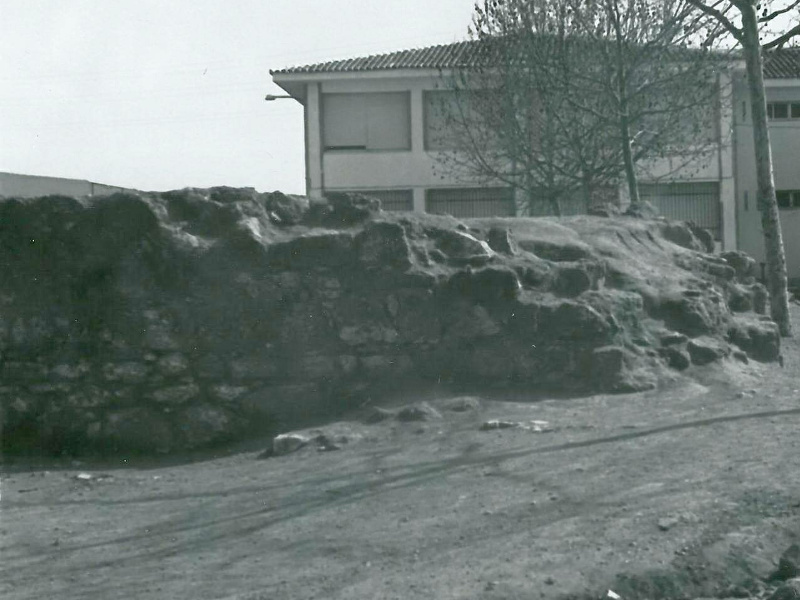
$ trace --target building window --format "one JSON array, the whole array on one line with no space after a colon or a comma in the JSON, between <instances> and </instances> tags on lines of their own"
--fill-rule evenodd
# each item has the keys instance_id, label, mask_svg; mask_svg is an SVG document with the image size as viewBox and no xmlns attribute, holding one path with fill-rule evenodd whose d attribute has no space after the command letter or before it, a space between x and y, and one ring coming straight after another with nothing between
<instances>
[{"instance_id":1,"label":"building window","mask_svg":"<svg viewBox=\"0 0 800 600\"><path fill-rule=\"evenodd\" d=\"M710 230L716 240L721 239L721 220L719 184L715 182L675 182L671 183L643 183L639 185L640 198L650 202L655 205L661 215L673 220L691 221L698 226Z\"/></svg>"},{"instance_id":2,"label":"building window","mask_svg":"<svg viewBox=\"0 0 800 600\"><path fill-rule=\"evenodd\" d=\"M770 120L800 119L800 102L769 102L767 105L767 115Z\"/></svg>"},{"instance_id":3,"label":"building window","mask_svg":"<svg viewBox=\"0 0 800 600\"><path fill-rule=\"evenodd\" d=\"M437 91L425 91L423 96L424 110L424 144L426 150L439 150L448 151L461 150L474 146L497 146L499 142L492 118L486 116L486 111L496 111L495 96L486 90L455 91L451 90L441 90Z\"/></svg>"},{"instance_id":4,"label":"building window","mask_svg":"<svg viewBox=\"0 0 800 600\"><path fill-rule=\"evenodd\" d=\"M382 190L351 190L352 193L356 193L376 198L380 200L382 210L396 212L409 211L413 211L413 192L409 189L386 189Z\"/></svg>"},{"instance_id":5,"label":"building window","mask_svg":"<svg viewBox=\"0 0 800 600\"><path fill-rule=\"evenodd\" d=\"M583 191L575 190L561 195L558 199L559 209L561 216L570 216L586 214L591 206L609 204L618 205L619 188L614 186L594 186L589 193L588 203ZM537 190L532 192L522 191L518 195L517 204L518 216L529 216L533 217L554 216L554 211L550 194L543 190Z\"/></svg>"},{"instance_id":6,"label":"building window","mask_svg":"<svg viewBox=\"0 0 800 600\"><path fill-rule=\"evenodd\" d=\"M410 132L410 92L395 93L327 94L322 95L322 116L323 144L325 150L409 150L411 137Z\"/></svg>"},{"instance_id":7,"label":"building window","mask_svg":"<svg viewBox=\"0 0 800 600\"><path fill-rule=\"evenodd\" d=\"M778 190L776 192L777 202L780 209L795 209L800 208L800 190Z\"/></svg>"},{"instance_id":8,"label":"building window","mask_svg":"<svg viewBox=\"0 0 800 600\"><path fill-rule=\"evenodd\" d=\"M450 91L425 91L424 96L424 142L426 150L453 150L458 148L459 144L455 124L463 121L458 116L462 113L459 109L459 102L454 92Z\"/></svg>"},{"instance_id":9,"label":"building window","mask_svg":"<svg viewBox=\"0 0 800 600\"><path fill-rule=\"evenodd\" d=\"M437 214L447 214L459 218L468 218L502 216L515 216L515 209L513 197L510 188L449 188L447 189L431 189L426 191L426 212Z\"/></svg>"}]
</instances>

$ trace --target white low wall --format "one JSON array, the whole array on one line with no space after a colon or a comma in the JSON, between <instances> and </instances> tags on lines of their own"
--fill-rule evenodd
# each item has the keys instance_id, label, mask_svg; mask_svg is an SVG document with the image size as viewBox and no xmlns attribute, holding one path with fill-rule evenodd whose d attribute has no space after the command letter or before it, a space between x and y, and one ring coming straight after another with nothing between
<instances>
[{"instance_id":1,"label":"white low wall","mask_svg":"<svg viewBox=\"0 0 800 600\"><path fill-rule=\"evenodd\" d=\"M63 195L76 197L106 195L127 191L135 191L120 187L95 183L90 181L55 177L27 175L11 173L0 173L0 196L11 197L23 197L27 198L51 195Z\"/></svg>"}]
</instances>

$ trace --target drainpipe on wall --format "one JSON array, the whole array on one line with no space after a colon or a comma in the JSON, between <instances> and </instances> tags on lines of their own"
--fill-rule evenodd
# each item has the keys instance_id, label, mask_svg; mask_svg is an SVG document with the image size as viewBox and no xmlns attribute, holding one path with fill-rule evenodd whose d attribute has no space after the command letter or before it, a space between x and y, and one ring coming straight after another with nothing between
<instances>
[{"instance_id":1,"label":"drainpipe on wall","mask_svg":"<svg viewBox=\"0 0 800 600\"><path fill-rule=\"evenodd\" d=\"M739 202L738 149L737 135L736 98L734 94L736 85L733 74L730 76L731 94L731 149L732 171L734 194L735 220L736 242L734 250L739 250L741 246L742 232L742 215L740 215ZM744 211L746 207L745 201L743 197L741 210Z\"/></svg>"},{"instance_id":2,"label":"drainpipe on wall","mask_svg":"<svg viewBox=\"0 0 800 600\"><path fill-rule=\"evenodd\" d=\"M722 156L723 150L723 144L722 140L723 132L723 112L722 99L721 78L719 73L716 74L716 86L718 91L717 104L717 122L718 120L717 135L718 181L720 196L718 200L721 219L720 227L721 229L721 243L722 251L726 249L725 206L722 193L724 181L723 160Z\"/></svg>"},{"instance_id":3,"label":"drainpipe on wall","mask_svg":"<svg viewBox=\"0 0 800 600\"><path fill-rule=\"evenodd\" d=\"M324 129L323 104L321 84L317 82L316 86L317 114L317 123L319 147L319 162L320 184L320 195L324 198L325 192L324 154Z\"/></svg>"},{"instance_id":4,"label":"drainpipe on wall","mask_svg":"<svg viewBox=\"0 0 800 600\"><path fill-rule=\"evenodd\" d=\"M305 193L306 197L310 197L311 179L309 168L309 152L310 154L309 139L308 112L308 104L307 100L303 107L304 140L304 157ZM308 92L306 87L306 99L308 99Z\"/></svg>"}]
</instances>

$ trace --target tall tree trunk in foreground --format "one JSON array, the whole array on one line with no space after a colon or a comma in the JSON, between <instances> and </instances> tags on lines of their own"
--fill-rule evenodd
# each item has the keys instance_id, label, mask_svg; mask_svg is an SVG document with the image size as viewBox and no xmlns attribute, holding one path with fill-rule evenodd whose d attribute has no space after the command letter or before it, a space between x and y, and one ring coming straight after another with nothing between
<instances>
[{"instance_id":1,"label":"tall tree trunk in foreground","mask_svg":"<svg viewBox=\"0 0 800 600\"><path fill-rule=\"evenodd\" d=\"M773 174L773 168L766 109L766 97L763 72L762 50L781 47L800 34L799 22L770 41L761 40L761 34L768 33L768 27L773 20L785 16L791 11L797 11L800 1L791 0L781 3L770 0L685 0L705 15L721 23L741 46L745 60L752 115L757 182L757 202L760 211L767 266L767 286L769 290L771 316L778 325L782 336L787 337L792 335L788 304L788 281L785 255ZM741 16L741 26L731 20L731 11L734 7Z\"/></svg>"},{"instance_id":2,"label":"tall tree trunk in foreground","mask_svg":"<svg viewBox=\"0 0 800 600\"><path fill-rule=\"evenodd\" d=\"M623 159L630 203L631 207L636 207L640 204L640 200L637 175L636 175L631 144L631 134L627 114L627 107L623 106L623 112L620 117L620 132L621 138Z\"/></svg>"},{"instance_id":3,"label":"tall tree trunk in foreground","mask_svg":"<svg viewBox=\"0 0 800 600\"><path fill-rule=\"evenodd\" d=\"M757 183L757 202L761 217L765 248L767 271L767 285L770 295L771 318L779 325L781 335L785 337L792 334L789 314L786 261L774 181L767 115L767 111L757 13L756 0L750 0L745 4L739 4L742 16L742 32L744 36L743 51L745 57L753 127Z\"/></svg>"}]
</instances>

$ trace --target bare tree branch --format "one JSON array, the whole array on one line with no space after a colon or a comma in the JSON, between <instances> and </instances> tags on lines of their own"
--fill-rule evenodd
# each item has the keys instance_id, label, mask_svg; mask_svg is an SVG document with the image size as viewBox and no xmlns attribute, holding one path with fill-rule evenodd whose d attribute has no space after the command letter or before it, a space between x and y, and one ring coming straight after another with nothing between
<instances>
[{"instance_id":1,"label":"bare tree branch","mask_svg":"<svg viewBox=\"0 0 800 600\"><path fill-rule=\"evenodd\" d=\"M800 0L796 0L785 8L773 11L773 12L759 18L758 21L760 24L766 23L771 21L777 17L788 12L797 7L800 6Z\"/></svg>"},{"instance_id":2,"label":"bare tree branch","mask_svg":"<svg viewBox=\"0 0 800 600\"><path fill-rule=\"evenodd\" d=\"M700 0L687 0L687 2L705 14L714 18L740 43L744 42L743 32L733 24L733 22L728 19L723 12L711 6L706 5Z\"/></svg>"},{"instance_id":3,"label":"bare tree branch","mask_svg":"<svg viewBox=\"0 0 800 600\"><path fill-rule=\"evenodd\" d=\"M775 48L781 48L794 37L800 35L800 23L788 31L777 38L769 42L761 45L763 51Z\"/></svg>"}]
</instances>

